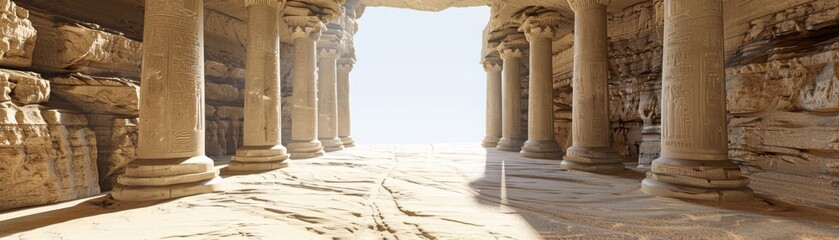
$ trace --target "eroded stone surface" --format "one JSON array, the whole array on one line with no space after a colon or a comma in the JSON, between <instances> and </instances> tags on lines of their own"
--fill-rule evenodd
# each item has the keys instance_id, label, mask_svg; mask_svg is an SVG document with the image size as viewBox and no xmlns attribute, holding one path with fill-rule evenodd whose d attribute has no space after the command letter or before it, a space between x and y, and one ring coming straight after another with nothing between
<instances>
[{"instance_id":1,"label":"eroded stone surface","mask_svg":"<svg viewBox=\"0 0 839 240\"><path fill-rule=\"evenodd\" d=\"M36 31L29 19L30 14L28 10L18 6L13 2L8 0L0 1L0 11L4 17L0 21L0 51L0 65L22 67L31 65L33 52L36 40Z\"/></svg>"},{"instance_id":2,"label":"eroded stone surface","mask_svg":"<svg viewBox=\"0 0 839 240\"><path fill-rule=\"evenodd\" d=\"M481 148L477 143L456 145L361 145L320 158L290 162L287 168L258 174L225 176L226 191L161 202L136 203L115 201L102 197L0 215L0 236L32 238L59 237L78 239L105 238L116 232L155 239L188 236L192 238L239 239L245 236L256 238L273 238L279 236L296 239L538 239L597 238L601 239L646 238L678 239L687 236L699 236L716 239L830 239L839 229L836 213L826 209L806 210L769 197L738 204L712 204L648 196L640 193L638 182L643 174L633 171L614 176L559 170L558 161L521 158L516 154ZM48 220L36 213L49 212Z\"/></svg>"},{"instance_id":3,"label":"eroded stone surface","mask_svg":"<svg viewBox=\"0 0 839 240\"><path fill-rule=\"evenodd\" d=\"M110 76L118 76L135 78L139 77L140 65L142 57L142 43L125 37L88 26L58 22L45 16L39 16L32 21L40 34L34 52L33 66L37 68L49 72L80 72L90 74Z\"/></svg>"},{"instance_id":4,"label":"eroded stone surface","mask_svg":"<svg viewBox=\"0 0 839 240\"><path fill-rule=\"evenodd\" d=\"M41 78L40 74L28 72L0 69L0 86L4 86L2 90L3 94L0 99L12 99L16 102L24 105L29 104L45 103L49 100L50 92L50 82Z\"/></svg>"},{"instance_id":5,"label":"eroded stone surface","mask_svg":"<svg viewBox=\"0 0 839 240\"><path fill-rule=\"evenodd\" d=\"M52 85L52 92L82 110L89 113L117 115L139 117L139 95L140 87L136 81L127 79L96 77L79 74L75 74L67 76L52 78L50 81Z\"/></svg>"},{"instance_id":6,"label":"eroded stone surface","mask_svg":"<svg viewBox=\"0 0 839 240\"><path fill-rule=\"evenodd\" d=\"M35 106L20 107L4 103L0 109L0 122L3 126L0 135L0 192L0 209L6 209L64 201L99 194L97 167L97 151L95 133L89 128L87 118L83 115L49 110L41 111Z\"/></svg>"}]
</instances>

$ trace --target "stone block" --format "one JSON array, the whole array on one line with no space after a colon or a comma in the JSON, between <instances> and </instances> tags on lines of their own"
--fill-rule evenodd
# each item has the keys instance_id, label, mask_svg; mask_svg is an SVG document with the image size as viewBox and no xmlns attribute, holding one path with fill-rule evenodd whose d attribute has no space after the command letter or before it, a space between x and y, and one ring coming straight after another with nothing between
<instances>
[{"instance_id":1,"label":"stone block","mask_svg":"<svg viewBox=\"0 0 839 240\"><path fill-rule=\"evenodd\" d=\"M39 74L28 72L0 69L0 85L5 88L1 90L5 93L7 87L10 91L11 98L21 104L31 104L44 103L49 100L50 92L50 83L46 80L41 78ZM3 94L0 99L9 99L9 95Z\"/></svg>"},{"instance_id":2,"label":"stone block","mask_svg":"<svg viewBox=\"0 0 839 240\"><path fill-rule=\"evenodd\" d=\"M97 167L97 150L95 133L86 125L87 121L83 115L53 110L40 110L34 106L20 107L10 105L0 109L0 145L0 210L58 202L99 194Z\"/></svg>"},{"instance_id":3,"label":"stone block","mask_svg":"<svg viewBox=\"0 0 839 240\"><path fill-rule=\"evenodd\" d=\"M56 77L51 79L54 94L69 102L71 104L88 113L107 114L136 117L139 115L139 96L140 86L135 82L127 79L113 78L94 77L81 74L73 74L68 76Z\"/></svg>"},{"instance_id":4,"label":"stone block","mask_svg":"<svg viewBox=\"0 0 839 240\"><path fill-rule=\"evenodd\" d=\"M29 12L28 10L18 6L13 2L9 0L0 0L0 13L3 17L0 20L0 65L18 67L26 67L31 65L33 53L36 42L36 30L29 19Z\"/></svg>"},{"instance_id":5,"label":"stone block","mask_svg":"<svg viewBox=\"0 0 839 240\"><path fill-rule=\"evenodd\" d=\"M206 99L210 101L229 102L234 102L240 99L240 90L236 87L232 85L226 84L221 84L206 82L205 85L205 95Z\"/></svg>"},{"instance_id":6,"label":"stone block","mask_svg":"<svg viewBox=\"0 0 839 240\"><path fill-rule=\"evenodd\" d=\"M92 25L69 24L56 21L48 17L40 16L33 19L33 23L39 34L38 41L34 51L33 67L41 71L53 73L71 73L78 72L95 75L139 78L142 55L142 43L117 34L110 33L99 29Z\"/></svg>"}]
</instances>

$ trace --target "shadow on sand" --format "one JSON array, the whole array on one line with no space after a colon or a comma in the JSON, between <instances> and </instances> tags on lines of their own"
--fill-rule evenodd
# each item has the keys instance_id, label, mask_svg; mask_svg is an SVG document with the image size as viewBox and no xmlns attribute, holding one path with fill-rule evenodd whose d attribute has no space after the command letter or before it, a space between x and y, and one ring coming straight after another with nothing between
<instances>
[{"instance_id":1,"label":"shadow on sand","mask_svg":"<svg viewBox=\"0 0 839 240\"><path fill-rule=\"evenodd\" d=\"M834 236L839 236L839 213L796 206L777 199L769 199L760 195L752 201L737 203L719 203L656 197L643 194L640 190L640 183L645 177L644 171L630 167L626 171L616 174L596 174L578 171L568 171L560 169L560 161L522 158L516 153L487 149L483 176L469 184L477 192L476 201L484 205L496 207L506 212L511 211L520 216L545 239L568 238L601 239L657 237L675 239L697 236L709 239L766 238L790 239L810 236L816 238Z\"/></svg>"}]
</instances>

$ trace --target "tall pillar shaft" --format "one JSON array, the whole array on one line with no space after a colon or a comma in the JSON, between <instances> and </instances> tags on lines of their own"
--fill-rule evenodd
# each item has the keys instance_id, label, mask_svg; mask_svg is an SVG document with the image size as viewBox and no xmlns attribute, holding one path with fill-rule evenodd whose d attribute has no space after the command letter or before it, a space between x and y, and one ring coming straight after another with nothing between
<instances>
[{"instance_id":1,"label":"tall pillar shaft","mask_svg":"<svg viewBox=\"0 0 839 240\"><path fill-rule=\"evenodd\" d=\"M482 144L483 147L497 147L499 141L502 135L502 74L502 64L501 59L493 58L488 58L482 63L487 74L486 110L486 135Z\"/></svg>"},{"instance_id":2,"label":"tall pillar shaft","mask_svg":"<svg viewBox=\"0 0 839 240\"><path fill-rule=\"evenodd\" d=\"M518 39L508 42L502 42L498 49L502 59L503 59L502 94L503 101L502 106L503 111L502 132L502 136L497 145L497 149L504 151L520 151L524 141L524 136L521 125L521 61L526 49L527 43L522 39Z\"/></svg>"},{"instance_id":3,"label":"tall pillar shaft","mask_svg":"<svg viewBox=\"0 0 839 240\"><path fill-rule=\"evenodd\" d=\"M606 6L610 0L568 0L575 14L573 95L572 116L572 145L567 151L561 166L566 169L572 169L593 172L614 172L623 170L622 158L617 154L611 146L611 136L608 88L608 56L607 17Z\"/></svg>"},{"instance_id":4,"label":"tall pillar shaft","mask_svg":"<svg viewBox=\"0 0 839 240\"><path fill-rule=\"evenodd\" d=\"M316 17L310 16L288 16L283 18L291 28L294 50L293 84L292 111L292 130L291 139L287 146L292 159L310 158L324 155L323 147L318 139L318 115L316 77L316 40L320 38L320 34L325 28L324 24Z\"/></svg>"},{"instance_id":5,"label":"tall pillar shaft","mask_svg":"<svg viewBox=\"0 0 839 240\"><path fill-rule=\"evenodd\" d=\"M337 60L341 53L337 49L329 48L323 48L319 50L318 59L318 111L319 115L318 122L318 136L326 152L338 151L344 149L342 140L338 137L338 117L337 94Z\"/></svg>"},{"instance_id":6,"label":"tall pillar shaft","mask_svg":"<svg viewBox=\"0 0 839 240\"><path fill-rule=\"evenodd\" d=\"M753 192L747 187L749 180L742 176L740 167L728 159L728 142L726 116L726 97L724 75L724 58L722 0L665 0L664 58L663 63L661 156L652 163L651 170L642 184L642 191L650 195L718 201L738 201L751 199Z\"/></svg>"},{"instance_id":7,"label":"tall pillar shaft","mask_svg":"<svg viewBox=\"0 0 839 240\"><path fill-rule=\"evenodd\" d=\"M279 40L278 17L280 4L275 0L247 0L248 19L247 28L248 32L246 78L245 88L246 92L244 107L245 116L244 123L244 139L243 146L239 147L228 165L228 169L235 171L256 171L277 169L286 164L282 163L289 157L286 148L281 145L280 77Z\"/></svg>"},{"instance_id":8,"label":"tall pillar shaft","mask_svg":"<svg viewBox=\"0 0 839 240\"><path fill-rule=\"evenodd\" d=\"M530 73L528 107L528 139L524 144L520 153L524 156L533 158L560 159L564 154L558 143L556 142L554 132L553 78L552 51L552 41L559 23L559 17L546 16L531 17L518 30L524 32L530 44Z\"/></svg>"},{"instance_id":9,"label":"tall pillar shaft","mask_svg":"<svg viewBox=\"0 0 839 240\"><path fill-rule=\"evenodd\" d=\"M338 135L345 147L355 147L353 138L351 136L350 104L349 89L349 75L352 69L354 62L351 58L343 58L339 60L337 85L338 93Z\"/></svg>"},{"instance_id":10,"label":"tall pillar shaft","mask_svg":"<svg viewBox=\"0 0 839 240\"><path fill-rule=\"evenodd\" d=\"M204 156L205 124L204 107L203 0L197 0L181 2L169 1L162 2L147 0L145 11L144 47L143 52L140 116L140 128L138 138L137 159L128 164L123 175L119 176L112 192L114 199L136 201L168 199L215 191L221 182L212 160Z\"/></svg>"}]
</instances>

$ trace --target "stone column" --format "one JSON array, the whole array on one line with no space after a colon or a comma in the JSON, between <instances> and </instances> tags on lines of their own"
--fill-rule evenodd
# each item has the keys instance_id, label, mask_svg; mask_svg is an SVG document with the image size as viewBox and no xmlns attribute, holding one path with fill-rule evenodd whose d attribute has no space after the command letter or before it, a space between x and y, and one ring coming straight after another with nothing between
<instances>
[{"instance_id":1,"label":"stone column","mask_svg":"<svg viewBox=\"0 0 839 240\"><path fill-rule=\"evenodd\" d=\"M524 138L521 123L521 62L528 45L527 41L523 38L516 38L513 40L502 42L498 47L499 54L503 60L502 98L503 100L502 107L503 111L502 128L502 136L497 145L497 150L520 152L524 142Z\"/></svg>"},{"instance_id":2,"label":"stone column","mask_svg":"<svg viewBox=\"0 0 839 240\"><path fill-rule=\"evenodd\" d=\"M572 122L572 146L568 148L560 167L567 169L572 169L593 172L615 172L624 170L621 158L611 146L611 136L608 88L608 65L607 16L606 7L610 0L567 0L575 13L574 56Z\"/></svg>"},{"instance_id":3,"label":"stone column","mask_svg":"<svg viewBox=\"0 0 839 240\"><path fill-rule=\"evenodd\" d=\"M322 35L318 45L318 112L318 137L326 152L338 151L344 149L342 140L338 137L338 119L337 96L337 60L341 55L341 51L339 50L340 36L330 31Z\"/></svg>"},{"instance_id":4,"label":"stone column","mask_svg":"<svg viewBox=\"0 0 839 240\"><path fill-rule=\"evenodd\" d=\"M338 93L338 134L345 148L346 147L354 147L354 141L351 135L350 105L349 90L349 75L355 62L352 58L340 58L338 64L338 79L337 83Z\"/></svg>"},{"instance_id":5,"label":"stone column","mask_svg":"<svg viewBox=\"0 0 839 240\"><path fill-rule=\"evenodd\" d=\"M560 159L564 154L558 143L556 142L554 132L553 75L552 52L552 40L559 24L559 17L547 14L542 16L528 18L519 29L527 38L530 43L530 73L528 107L528 139L524 144L521 152L522 156L533 158Z\"/></svg>"},{"instance_id":6,"label":"stone column","mask_svg":"<svg viewBox=\"0 0 839 240\"><path fill-rule=\"evenodd\" d=\"M117 200L139 201L169 199L210 192L218 190L221 180L212 160L205 156L204 78L203 1L197 0L184 2L147 0L145 7L145 19L140 112L137 159L128 164L123 175L119 176L111 194Z\"/></svg>"},{"instance_id":7,"label":"stone column","mask_svg":"<svg viewBox=\"0 0 839 240\"><path fill-rule=\"evenodd\" d=\"M665 0L665 14L663 76L661 101L662 105L662 123L661 156L652 163L651 170L643 181L641 190L647 194L659 196L696 199L712 201L739 201L752 199L753 191L747 187L749 180L741 175L740 167L728 159L728 143L726 113L726 93L724 76L724 60L722 0Z\"/></svg>"},{"instance_id":8,"label":"stone column","mask_svg":"<svg viewBox=\"0 0 839 240\"><path fill-rule=\"evenodd\" d=\"M243 146L239 147L228 165L228 169L235 171L257 171L277 169L283 166L285 161L289 156L285 147L281 145L280 77L279 70L280 66L279 51L280 47L278 14L281 3L276 0L245 0L248 11L248 31L246 81L245 85L246 93L244 107L245 114L244 123L244 141Z\"/></svg>"},{"instance_id":9,"label":"stone column","mask_svg":"<svg viewBox=\"0 0 839 240\"><path fill-rule=\"evenodd\" d=\"M486 110L486 135L482 144L483 147L494 148L497 146L502 134L502 71L502 60L494 57L487 57L482 64L487 74Z\"/></svg>"},{"instance_id":10,"label":"stone column","mask_svg":"<svg viewBox=\"0 0 839 240\"><path fill-rule=\"evenodd\" d=\"M318 122L316 78L316 43L325 27L318 17L312 16L287 16L283 18L290 28L293 40L294 50L294 61L292 87L293 85L292 110L292 130L291 139L287 146L292 159L312 158L321 156L325 153L318 137Z\"/></svg>"}]
</instances>

